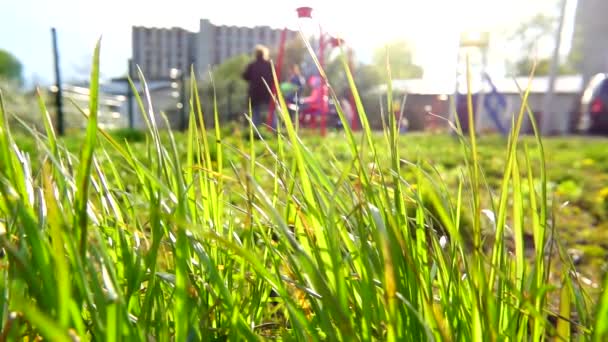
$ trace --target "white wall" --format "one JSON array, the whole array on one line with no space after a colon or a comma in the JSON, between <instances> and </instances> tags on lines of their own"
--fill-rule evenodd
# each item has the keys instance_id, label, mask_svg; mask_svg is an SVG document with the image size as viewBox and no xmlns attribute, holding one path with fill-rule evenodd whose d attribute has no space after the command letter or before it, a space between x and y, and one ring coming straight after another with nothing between
<instances>
[{"instance_id":1,"label":"white wall","mask_svg":"<svg viewBox=\"0 0 608 342\"><path fill-rule=\"evenodd\" d=\"M570 113L577 98L575 94L562 94L554 95L553 109L553 113L550 117L551 122L549 131L568 132L570 117ZM507 104L507 109L501 114L500 119L505 128L510 129L512 118L517 119L522 105L522 100L520 94L506 94ZM480 116L476 123L479 132L497 130L493 121L485 109L483 109L479 112ZM528 105L533 112L541 112L543 99L544 94L535 93L529 95L528 101ZM532 130L529 122L527 113L525 113L522 130Z\"/></svg>"}]
</instances>

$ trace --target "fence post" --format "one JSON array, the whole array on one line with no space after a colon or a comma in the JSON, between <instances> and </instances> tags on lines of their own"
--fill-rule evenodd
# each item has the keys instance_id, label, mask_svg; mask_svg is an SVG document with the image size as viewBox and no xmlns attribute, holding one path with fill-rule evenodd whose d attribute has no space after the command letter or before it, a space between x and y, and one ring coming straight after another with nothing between
<instances>
[{"instance_id":1,"label":"fence post","mask_svg":"<svg viewBox=\"0 0 608 342\"><path fill-rule=\"evenodd\" d=\"M126 82L127 92L128 118L128 121L129 129L133 129L134 128L134 124L133 101L133 97L134 95L130 84L127 78ZM134 83L133 76L133 63L131 59L129 59L128 62L128 78L130 78Z\"/></svg>"},{"instance_id":2,"label":"fence post","mask_svg":"<svg viewBox=\"0 0 608 342\"><path fill-rule=\"evenodd\" d=\"M55 95L56 105L56 119L57 131L59 136L64 136L64 118L62 96L62 84L60 74L59 56L57 40L56 28L51 29L52 38L54 61L54 70L55 74L56 86L57 90Z\"/></svg>"}]
</instances>

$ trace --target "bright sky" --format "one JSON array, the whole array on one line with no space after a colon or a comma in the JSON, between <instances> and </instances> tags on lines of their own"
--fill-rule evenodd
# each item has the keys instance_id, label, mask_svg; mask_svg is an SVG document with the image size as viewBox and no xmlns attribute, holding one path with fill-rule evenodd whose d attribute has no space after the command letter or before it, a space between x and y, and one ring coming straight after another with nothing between
<instances>
[{"instance_id":1,"label":"bright sky","mask_svg":"<svg viewBox=\"0 0 608 342\"><path fill-rule=\"evenodd\" d=\"M177 0L166 1L122 0L84 1L80 0L8 0L3 2L0 18L0 48L9 50L21 60L25 67L25 77L28 82L53 82L53 65L50 29L53 25L58 31L61 63L65 80L88 74L88 63L97 37L102 35L102 77L113 77L126 72L126 61L131 55L131 25L168 27L177 25L197 32L200 18L208 18L215 24L252 26L265 24L275 27L298 27L294 8L305 5L313 7L315 17L328 32L343 35L363 59L369 59L373 50L387 40L402 38L412 41L416 49L416 61L425 68L426 75L436 76L453 73L455 60L455 40L461 30L482 28L499 31L515 25L525 17L543 10L551 0L376 0L369 2L346 0L313 0L309 1L277 0L254 1L250 0L199 1ZM576 0L570 0L570 13L574 10Z\"/></svg>"}]
</instances>

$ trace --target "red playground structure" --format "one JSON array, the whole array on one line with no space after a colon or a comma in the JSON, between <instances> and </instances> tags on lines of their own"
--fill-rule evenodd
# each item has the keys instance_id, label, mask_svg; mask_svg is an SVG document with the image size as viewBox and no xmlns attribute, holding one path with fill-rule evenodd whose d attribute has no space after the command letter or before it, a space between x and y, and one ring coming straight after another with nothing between
<instances>
[{"instance_id":1,"label":"red playground structure","mask_svg":"<svg viewBox=\"0 0 608 342\"><path fill-rule=\"evenodd\" d=\"M293 107L300 114L303 119L302 123L308 125L312 128L316 128L318 119L320 119L320 132L321 136L325 136L327 131L328 117L331 113L332 109L330 105L329 90L326 79L321 76L310 76L307 82L311 89L311 94L303 99ZM326 48L336 48L344 46L344 39L326 36L319 23L320 34L319 39L318 60L321 68L325 68L325 60ZM276 70L277 78L281 80L287 34L287 27L282 32L279 45ZM353 131L358 130L358 113L354 101L354 96L350 94L347 105L352 113L350 116L350 126ZM312 7L300 7L296 9L299 19L312 19ZM276 107L275 101L271 101L269 108L269 112L267 124L272 127L275 120L274 116ZM348 48L348 62L351 72L353 71L352 58L352 50ZM276 96L276 85L272 91Z\"/></svg>"}]
</instances>

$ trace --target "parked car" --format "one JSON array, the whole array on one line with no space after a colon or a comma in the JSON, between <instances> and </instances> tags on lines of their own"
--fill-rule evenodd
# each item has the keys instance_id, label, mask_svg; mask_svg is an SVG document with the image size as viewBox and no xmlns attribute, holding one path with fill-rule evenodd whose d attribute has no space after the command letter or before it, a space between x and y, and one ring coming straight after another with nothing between
<instances>
[{"instance_id":1,"label":"parked car","mask_svg":"<svg viewBox=\"0 0 608 342\"><path fill-rule=\"evenodd\" d=\"M594 76L589 83L584 92L581 101L581 114L579 122L579 130L584 133L608 135L608 73L602 73Z\"/></svg>"}]
</instances>

